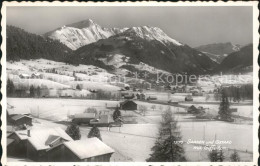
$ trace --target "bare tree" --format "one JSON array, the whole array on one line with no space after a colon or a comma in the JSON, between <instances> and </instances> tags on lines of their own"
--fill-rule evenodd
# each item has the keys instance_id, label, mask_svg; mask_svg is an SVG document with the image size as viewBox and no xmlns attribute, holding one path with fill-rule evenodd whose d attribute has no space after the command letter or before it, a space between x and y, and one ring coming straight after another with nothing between
<instances>
[{"instance_id":1,"label":"bare tree","mask_svg":"<svg viewBox=\"0 0 260 166\"><path fill-rule=\"evenodd\" d=\"M139 109L144 116L145 116L145 115L147 111L147 107L143 105L141 105L140 104Z\"/></svg>"}]
</instances>

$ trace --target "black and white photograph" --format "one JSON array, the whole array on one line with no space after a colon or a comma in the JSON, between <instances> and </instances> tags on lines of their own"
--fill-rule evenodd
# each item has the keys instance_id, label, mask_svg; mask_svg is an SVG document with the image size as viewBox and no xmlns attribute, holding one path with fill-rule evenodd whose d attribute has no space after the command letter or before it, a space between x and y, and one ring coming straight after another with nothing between
<instances>
[{"instance_id":1,"label":"black and white photograph","mask_svg":"<svg viewBox=\"0 0 260 166\"><path fill-rule=\"evenodd\" d=\"M24 165L32 163L38 164L64 162L71 164L79 162L142 162L147 165L151 162L163 163L168 162L201 162L211 164L215 162L232 163L237 166L240 162L257 164L258 155L257 149L258 143L257 133L258 123L258 80L257 73L259 68L257 64L259 35L257 31L259 24L257 19L258 15L257 2L243 2L222 4L198 3L178 5L174 3L137 3L116 3L117 5L101 3L91 5L67 2L54 4L46 2L13 4L9 2L2 7L3 18L2 23L2 82L2 134L3 160L8 165L16 164Z\"/></svg>"}]
</instances>

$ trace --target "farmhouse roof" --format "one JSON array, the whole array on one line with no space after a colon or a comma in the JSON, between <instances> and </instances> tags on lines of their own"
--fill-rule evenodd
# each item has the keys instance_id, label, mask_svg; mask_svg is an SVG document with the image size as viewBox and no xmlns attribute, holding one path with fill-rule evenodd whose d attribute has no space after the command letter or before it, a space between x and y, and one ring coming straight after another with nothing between
<instances>
[{"instance_id":1,"label":"farmhouse roof","mask_svg":"<svg viewBox=\"0 0 260 166\"><path fill-rule=\"evenodd\" d=\"M26 77L30 77L30 75L28 74L23 73L19 75Z\"/></svg>"},{"instance_id":2,"label":"farmhouse roof","mask_svg":"<svg viewBox=\"0 0 260 166\"><path fill-rule=\"evenodd\" d=\"M58 127L54 128L39 128L30 130L30 137L28 137L27 132L27 130L14 131L21 140L26 140L27 138L29 142L34 146L36 150L41 150L50 148L47 144L46 146L46 141L47 141L50 135L58 136L68 141L72 141L73 140L65 131Z\"/></svg>"},{"instance_id":3,"label":"farmhouse roof","mask_svg":"<svg viewBox=\"0 0 260 166\"><path fill-rule=\"evenodd\" d=\"M134 101L130 100L126 100L122 102L119 103L122 105L123 105L129 102L132 102L136 104Z\"/></svg>"},{"instance_id":4,"label":"farmhouse roof","mask_svg":"<svg viewBox=\"0 0 260 166\"><path fill-rule=\"evenodd\" d=\"M33 73L32 75L38 76L42 75L39 73Z\"/></svg>"},{"instance_id":5,"label":"farmhouse roof","mask_svg":"<svg viewBox=\"0 0 260 166\"><path fill-rule=\"evenodd\" d=\"M53 143L54 142L58 139L62 137L54 135L53 135L50 135L47 140L46 139L45 145L52 145Z\"/></svg>"},{"instance_id":6,"label":"farmhouse roof","mask_svg":"<svg viewBox=\"0 0 260 166\"><path fill-rule=\"evenodd\" d=\"M106 154L114 153L115 151L97 138L95 137L93 138L91 138L74 141L64 142L64 145L69 149L77 156L81 159L84 159L96 156L98 156Z\"/></svg>"},{"instance_id":7,"label":"farmhouse roof","mask_svg":"<svg viewBox=\"0 0 260 166\"><path fill-rule=\"evenodd\" d=\"M15 122L16 121L24 117L26 117L32 119L32 117L21 114L18 114L11 117L11 120L12 118Z\"/></svg>"}]
</instances>

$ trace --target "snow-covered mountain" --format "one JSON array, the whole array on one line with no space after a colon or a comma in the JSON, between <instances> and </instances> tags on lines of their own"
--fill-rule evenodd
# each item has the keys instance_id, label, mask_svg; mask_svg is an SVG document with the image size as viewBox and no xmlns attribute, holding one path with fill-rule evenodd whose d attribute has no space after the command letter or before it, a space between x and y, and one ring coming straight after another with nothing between
<instances>
[{"instance_id":1,"label":"snow-covered mountain","mask_svg":"<svg viewBox=\"0 0 260 166\"><path fill-rule=\"evenodd\" d=\"M174 73L191 73L198 74L207 73L211 71L216 67L217 63L201 52L177 41L170 37L159 28L155 27L146 26L125 28L121 29L117 28L104 28L95 23L91 20L87 20L64 26L44 35L45 39L40 37L43 41L50 41L52 43L58 43L56 51L53 47L50 51L54 50L54 54L47 53L49 60L60 58L57 60L64 62L77 65L81 64L97 66L112 72L123 71L129 70L128 71L133 72L146 70L156 73L156 71L160 71ZM35 59L34 57L26 58L27 52L25 52L25 55L19 59ZM40 43L36 45L47 51ZM27 42L16 40L22 45ZM46 57L46 55L40 55L36 58L41 58ZM11 40L8 46L15 46ZM59 53L58 56L54 56L55 52ZM15 55L20 55L20 53L16 51ZM33 43L28 43L30 47ZM59 51L64 49L64 53Z\"/></svg>"},{"instance_id":2,"label":"snow-covered mountain","mask_svg":"<svg viewBox=\"0 0 260 166\"><path fill-rule=\"evenodd\" d=\"M164 44L171 43L175 45L179 46L183 45L181 43L171 38L160 29L161 28L155 27L144 26L140 27L133 27L128 29L123 33L130 36L137 36L141 38L149 41L154 40L156 40Z\"/></svg>"},{"instance_id":3,"label":"snow-covered mountain","mask_svg":"<svg viewBox=\"0 0 260 166\"><path fill-rule=\"evenodd\" d=\"M101 39L107 39L107 38L120 33L125 32L128 34L136 35L143 39L151 41L152 40L156 40L164 44L171 43L177 45L182 45L181 43L171 38L160 29L161 28L156 27L152 27L144 26L140 27L122 28L123 29L117 28L106 28L102 27L91 20L89 19L83 21L63 26L53 31L44 34L45 37L48 37L52 39L57 40L64 44L73 50L75 50L83 46L97 41Z\"/></svg>"},{"instance_id":4,"label":"snow-covered mountain","mask_svg":"<svg viewBox=\"0 0 260 166\"><path fill-rule=\"evenodd\" d=\"M110 70L126 69L134 72L141 69L137 66L142 63L152 67L154 71L161 70L172 73L180 73L184 72L191 73L206 73L213 69L217 64L204 54L196 50L169 37L160 28L143 26L141 27L133 27L126 30L125 31L112 36L106 39L100 40L82 47L74 51L74 55L72 61L77 64L81 63L88 64L93 64L103 68L106 68Z\"/></svg>"},{"instance_id":5,"label":"snow-covered mountain","mask_svg":"<svg viewBox=\"0 0 260 166\"><path fill-rule=\"evenodd\" d=\"M118 29L120 28L106 28L102 27L94 22L90 19L86 20L68 25L65 25L53 31L47 33L43 35L52 39L57 40L64 44L73 50L75 50L83 46L97 41L101 39L105 39L109 37L122 32L128 29L129 28Z\"/></svg>"}]
</instances>

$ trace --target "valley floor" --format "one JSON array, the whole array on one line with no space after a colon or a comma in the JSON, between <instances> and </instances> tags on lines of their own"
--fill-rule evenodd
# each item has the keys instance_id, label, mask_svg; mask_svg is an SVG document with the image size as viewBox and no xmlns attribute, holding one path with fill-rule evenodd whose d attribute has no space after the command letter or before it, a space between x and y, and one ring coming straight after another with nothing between
<instances>
[{"instance_id":1,"label":"valley floor","mask_svg":"<svg viewBox=\"0 0 260 166\"><path fill-rule=\"evenodd\" d=\"M228 148L224 151L226 156L230 156L235 148L238 152L242 161L252 161L253 139L252 140L253 130L252 123L247 121L242 121L231 123L220 121L205 121L196 119L191 114L187 114L184 108L182 108L171 106L171 109L174 113L176 119L178 120L184 144L186 155L189 161L208 161L208 150L197 150L193 148L200 145L190 144L189 145L188 140L201 140L210 141L216 139L226 141L232 141L232 143L227 145L222 145ZM144 105L149 108L144 117L139 111L129 112L121 111L123 116L131 119L136 123L130 124L125 124L121 127L112 127L109 132L108 129L104 127L100 128L103 141L116 151L111 157L111 161L144 161L148 158L157 136L159 124L161 120L161 112L169 106L165 105L155 104L156 106L155 110L150 109L153 104L145 102L137 101L137 105ZM8 98L8 104L14 106L12 111L16 113L30 113L35 117L33 123L33 128L42 127L53 127L58 126L65 130L67 121L69 121L68 116L83 112L89 107L93 107L105 114L112 114L114 110L107 109L106 106L117 105L120 101L98 100L88 100L66 99L21 98ZM252 106L240 106L236 106L241 114L251 116ZM91 127L81 125L80 128L82 139L85 139ZM14 159L9 158L8 161L13 161ZM210 107L212 105L206 105Z\"/></svg>"}]
</instances>

